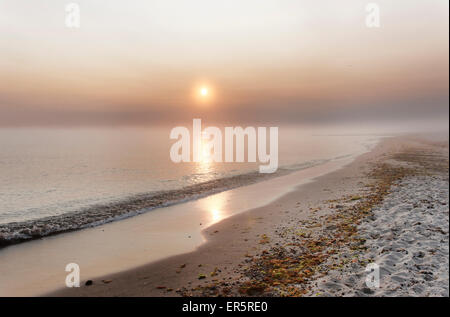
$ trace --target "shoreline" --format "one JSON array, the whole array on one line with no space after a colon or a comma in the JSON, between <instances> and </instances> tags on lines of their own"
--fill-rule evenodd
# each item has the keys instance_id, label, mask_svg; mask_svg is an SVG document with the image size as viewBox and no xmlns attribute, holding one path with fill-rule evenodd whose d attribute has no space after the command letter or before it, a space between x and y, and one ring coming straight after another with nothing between
<instances>
[{"instance_id":1,"label":"shoreline","mask_svg":"<svg viewBox=\"0 0 450 317\"><path fill-rule=\"evenodd\" d=\"M205 182L177 189L153 192L146 194L141 194L125 198L119 201L106 204L93 205L82 210L54 216L22 221L0 224L0 248L64 233L90 228L136 216L157 209L171 206L202 198L226 191L289 174L301 170L323 164L336 158L327 160L310 162L305 162L306 167L290 170L289 166L280 168L275 174L261 174L257 172L252 172L220 178Z\"/></svg>"},{"instance_id":2,"label":"shoreline","mask_svg":"<svg viewBox=\"0 0 450 317\"><path fill-rule=\"evenodd\" d=\"M0 250L0 261L3 265L0 269L0 295L11 296L32 296L45 294L63 287L66 275L65 266L69 263L78 263L81 269L81 280L92 279L102 275L122 272L180 254L193 251L202 246L207 238L203 229L230 217L252 209L266 205L289 192L294 186L310 182L313 178L339 169L354 159L354 156L331 160L323 164L290 173L286 175L229 190L187 202L157 209L132 217L98 226L50 236L6 247ZM36 264L31 268L26 264L31 260Z\"/></svg>"},{"instance_id":3,"label":"shoreline","mask_svg":"<svg viewBox=\"0 0 450 317\"><path fill-rule=\"evenodd\" d=\"M274 281L276 286L262 289L259 284L253 285L259 274L253 270L256 263L266 256L283 256L278 249L288 241L285 232L294 224L306 224L326 216L329 211L324 204L367 191L367 187L374 181L367 175L373 170L373 166L411 148L420 148L427 151L438 146L447 151L444 155L448 161L448 139L438 145L430 139L414 136L383 138L372 150L349 160L337 162L331 167L320 166L202 198L198 200L160 209L167 211L178 208L178 213L163 213L171 222L166 228L149 227L148 213L102 226L54 236L6 248L7 254L0 252L0 259L9 261L3 269L3 287L0 291L5 296L230 296L319 296L320 292L279 292L289 283ZM63 286L67 274L64 270L65 264L78 261L77 254L85 256L87 261L81 263L81 287L70 289ZM212 213L199 224L188 215L179 221L173 217L201 207L212 209L219 201L224 211L236 209L232 214ZM19 262L34 259L34 255L40 256L36 259L37 268L52 278L46 280L40 276L35 280L27 280L27 275L34 271L25 272ZM171 233L165 236L177 248L168 250L163 246L157 250L150 247L152 239L167 228L171 228ZM55 258L51 266L46 265L44 258L51 258L59 251L64 261ZM183 230L186 225L196 228L198 235ZM320 278L314 275L308 282L309 288L314 289L311 283ZM86 269L89 265L95 268L88 275ZM159 258L151 258L158 252L164 255ZM297 243L295 236L288 244ZM260 203L256 207L248 208L256 202ZM128 253L116 253L119 249ZM5 272L10 272L12 276L6 276ZM326 296L335 296L325 292Z\"/></svg>"},{"instance_id":4,"label":"shoreline","mask_svg":"<svg viewBox=\"0 0 450 317\"><path fill-rule=\"evenodd\" d=\"M316 206L323 205L324 200L332 200L358 193L368 180L367 174L375 163L385 160L390 156L412 146L427 147L426 141L418 141L413 137L398 137L383 140L373 150L358 157L351 163L338 170L316 178L311 182L297 187L280 198L262 207L253 209L226 219L204 230L203 234L208 238L207 242L192 252L174 256L127 271L108 275L94 279L92 285L74 289L64 289L46 295L55 296L195 296L243 296L236 289L241 288L246 279L244 272L254 257L268 252L266 247L280 245L283 239L276 238L280 228L284 228L293 222L304 221L312 214L318 217L324 213ZM255 295L254 292L246 295Z\"/></svg>"},{"instance_id":5,"label":"shoreline","mask_svg":"<svg viewBox=\"0 0 450 317\"><path fill-rule=\"evenodd\" d=\"M280 177L343 159L355 157L360 154L353 153L324 159L318 159L290 165L280 166L276 172L267 174L254 171L248 171L242 174L227 176L188 186L177 189L163 190L133 195L110 203L96 204L78 211L35 219L5 223L0 223L0 249L25 242L52 236L100 226L140 215L161 208L168 207L196 200L227 191ZM365 144L359 144L360 152L370 150L374 141L370 140ZM382 137L377 137L377 143Z\"/></svg>"}]
</instances>

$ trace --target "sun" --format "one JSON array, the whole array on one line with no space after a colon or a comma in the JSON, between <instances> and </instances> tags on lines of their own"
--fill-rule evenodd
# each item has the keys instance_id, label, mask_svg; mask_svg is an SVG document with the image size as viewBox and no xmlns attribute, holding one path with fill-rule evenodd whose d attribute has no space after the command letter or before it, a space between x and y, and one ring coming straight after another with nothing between
<instances>
[{"instance_id":1,"label":"sun","mask_svg":"<svg viewBox=\"0 0 450 317\"><path fill-rule=\"evenodd\" d=\"M215 86L208 82L204 82L202 83L197 83L193 88L191 91L192 97L194 102L199 105L204 106L213 104L217 96Z\"/></svg>"}]
</instances>

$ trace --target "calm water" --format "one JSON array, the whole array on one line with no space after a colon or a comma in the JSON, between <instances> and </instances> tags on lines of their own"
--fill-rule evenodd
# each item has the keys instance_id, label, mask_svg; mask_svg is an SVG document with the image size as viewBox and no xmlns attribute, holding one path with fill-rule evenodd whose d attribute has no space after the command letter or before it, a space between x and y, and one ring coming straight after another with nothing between
<instances>
[{"instance_id":1,"label":"calm water","mask_svg":"<svg viewBox=\"0 0 450 317\"><path fill-rule=\"evenodd\" d=\"M33 225L32 220L71 214L75 214L95 205L115 203L136 195L183 189L187 186L247 173L258 170L258 163L187 163L175 164L170 159L169 150L174 141L169 139L170 128L122 128L24 129L0 129L0 221L5 235L7 224L14 222L28 222L22 227ZM358 135L332 135L325 133L318 134L318 130L290 127L281 127L279 131L279 170L304 168L337 157L356 154L369 147L378 139L374 136Z\"/></svg>"}]
</instances>

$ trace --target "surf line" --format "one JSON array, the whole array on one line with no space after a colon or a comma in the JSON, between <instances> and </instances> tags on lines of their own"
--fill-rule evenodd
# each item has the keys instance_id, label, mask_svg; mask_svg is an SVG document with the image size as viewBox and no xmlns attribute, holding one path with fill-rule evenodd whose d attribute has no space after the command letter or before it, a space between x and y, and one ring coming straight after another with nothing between
<instances>
[{"instance_id":1,"label":"surf line","mask_svg":"<svg viewBox=\"0 0 450 317\"><path fill-rule=\"evenodd\" d=\"M202 126L201 119L193 119L192 134L192 161L191 158L191 134L188 128L181 126L173 128L170 133L170 139L178 140L171 146L170 153L170 157L173 163L188 162L245 162L245 139L247 139L247 162L257 162L257 156L259 162L267 165L259 164L259 173L274 173L278 168L278 127L269 127L269 142L267 142L267 127L246 127L245 129L241 127L225 127L224 131L225 139L224 141L222 131L219 127L210 126L202 130ZM225 149L225 157L223 161L223 144ZM269 152L267 152L267 143L269 143Z\"/></svg>"}]
</instances>

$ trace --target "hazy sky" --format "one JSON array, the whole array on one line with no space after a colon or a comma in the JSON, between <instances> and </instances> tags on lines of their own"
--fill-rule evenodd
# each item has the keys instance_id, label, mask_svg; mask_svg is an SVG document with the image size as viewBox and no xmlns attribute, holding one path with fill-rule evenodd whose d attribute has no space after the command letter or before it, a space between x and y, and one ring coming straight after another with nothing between
<instances>
[{"instance_id":1,"label":"hazy sky","mask_svg":"<svg viewBox=\"0 0 450 317\"><path fill-rule=\"evenodd\" d=\"M448 45L448 0L387 0L373 1L351 0L340 1L332 0L95 0L64 1L59 0L0 0L0 125L90 124L172 122L199 117L206 120L238 121L274 121L341 120L350 119L448 116ZM65 6L72 1L80 5L81 28L68 28L65 24L66 15ZM380 6L380 28L368 28L365 23L367 13L364 8L371 1ZM202 100L197 93L202 86L208 88L209 95Z\"/></svg>"}]
</instances>

